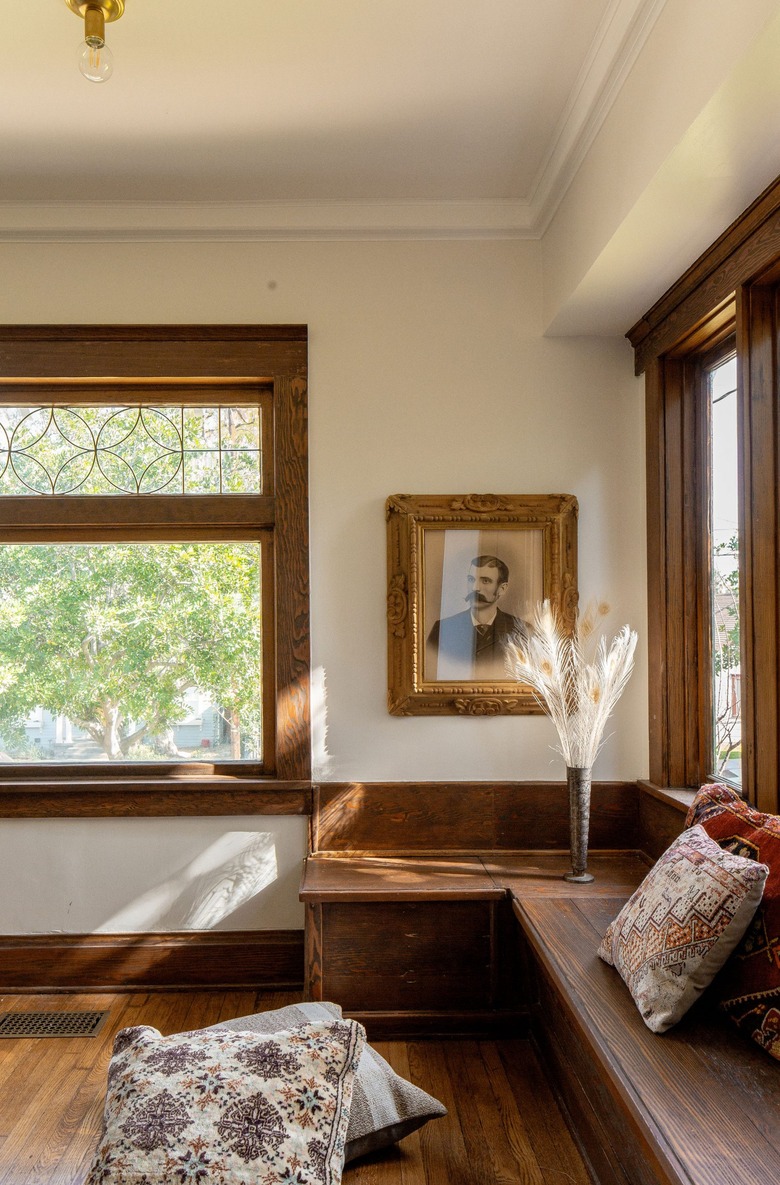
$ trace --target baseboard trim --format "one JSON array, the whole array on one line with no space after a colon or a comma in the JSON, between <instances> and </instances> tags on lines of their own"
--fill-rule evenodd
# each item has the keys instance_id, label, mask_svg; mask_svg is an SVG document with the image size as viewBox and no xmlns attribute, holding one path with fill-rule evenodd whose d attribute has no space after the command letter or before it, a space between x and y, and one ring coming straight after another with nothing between
<instances>
[{"instance_id":1,"label":"baseboard trim","mask_svg":"<svg viewBox=\"0 0 780 1185\"><path fill-rule=\"evenodd\" d=\"M270 988L298 989L303 985L303 930L264 930L260 931L190 931L136 934L0 935L0 991L7 993L72 991L218 990L258 990Z\"/></svg>"},{"instance_id":2,"label":"baseboard trim","mask_svg":"<svg viewBox=\"0 0 780 1185\"><path fill-rule=\"evenodd\" d=\"M405 1012L348 1010L349 1017L360 1022L365 1028L369 1039L373 1041L425 1038L455 1037L476 1039L523 1038L529 1036L530 1022L528 1014L524 1012L481 1011L443 1012L413 1011Z\"/></svg>"}]
</instances>

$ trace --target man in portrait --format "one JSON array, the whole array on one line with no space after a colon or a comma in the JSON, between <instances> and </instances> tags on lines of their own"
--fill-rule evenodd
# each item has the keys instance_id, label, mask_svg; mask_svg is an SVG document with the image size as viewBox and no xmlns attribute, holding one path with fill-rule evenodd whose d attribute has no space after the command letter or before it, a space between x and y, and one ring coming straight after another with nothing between
<instances>
[{"instance_id":1,"label":"man in portrait","mask_svg":"<svg viewBox=\"0 0 780 1185\"><path fill-rule=\"evenodd\" d=\"M504 561L493 555L481 554L471 561L467 577L466 610L435 622L427 639L430 677L441 679L507 679L506 656L508 643L526 638L529 627L522 619L503 611L498 603L509 587L509 569Z\"/></svg>"}]
</instances>

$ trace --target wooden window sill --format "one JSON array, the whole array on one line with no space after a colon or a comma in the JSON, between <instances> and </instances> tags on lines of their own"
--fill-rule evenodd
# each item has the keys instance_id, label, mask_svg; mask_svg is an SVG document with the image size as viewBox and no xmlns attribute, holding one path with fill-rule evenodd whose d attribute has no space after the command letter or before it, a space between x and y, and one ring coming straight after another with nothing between
<instances>
[{"instance_id":1,"label":"wooden window sill","mask_svg":"<svg viewBox=\"0 0 780 1185\"><path fill-rule=\"evenodd\" d=\"M687 812L697 792L688 788L660 787L649 781L640 780L636 783L641 792L644 792L684 813Z\"/></svg>"},{"instance_id":2,"label":"wooden window sill","mask_svg":"<svg viewBox=\"0 0 780 1185\"><path fill-rule=\"evenodd\" d=\"M0 818L79 817L208 816L219 815L308 815L311 811L311 782L221 775L183 775L158 777L73 777L66 780L61 777L9 778L0 781Z\"/></svg>"}]
</instances>

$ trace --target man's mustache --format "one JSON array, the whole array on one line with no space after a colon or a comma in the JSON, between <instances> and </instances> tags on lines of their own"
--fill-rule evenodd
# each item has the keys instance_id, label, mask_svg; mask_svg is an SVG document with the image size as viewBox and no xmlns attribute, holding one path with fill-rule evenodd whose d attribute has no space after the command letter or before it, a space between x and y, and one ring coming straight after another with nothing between
<instances>
[{"instance_id":1,"label":"man's mustache","mask_svg":"<svg viewBox=\"0 0 780 1185\"><path fill-rule=\"evenodd\" d=\"M479 603L490 603L489 598L485 595L478 591L474 590L467 593L464 599L468 602Z\"/></svg>"}]
</instances>

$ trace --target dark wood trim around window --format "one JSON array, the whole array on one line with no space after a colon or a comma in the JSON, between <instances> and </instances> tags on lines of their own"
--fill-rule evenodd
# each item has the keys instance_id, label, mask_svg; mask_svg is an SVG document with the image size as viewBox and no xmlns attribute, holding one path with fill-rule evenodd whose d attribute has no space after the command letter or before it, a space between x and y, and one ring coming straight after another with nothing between
<instances>
[{"instance_id":1,"label":"dark wood trim around window","mask_svg":"<svg viewBox=\"0 0 780 1185\"><path fill-rule=\"evenodd\" d=\"M650 779L656 786L696 787L708 777L709 716L708 679L703 668L709 649L707 510L706 401L702 395L702 373L735 334L741 423L740 431L742 504L741 534L743 793L763 810L777 813L780 761L780 369L777 346L780 335L780 179L740 217L627 334L636 352L637 373L646 373L648 572L648 633L650 676Z\"/></svg>"},{"instance_id":2,"label":"dark wood trim around window","mask_svg":"<svg viewBox=\"0 0 780 1185\"><path fill-rule=\"evenodd\" d=\"M73 398L106 386L130 403L161 401L169 390L185 391L189 403L230 396L242 401L259 400L265 408L263 493L259 495L232 495L224 514L219 499L207 497L18 497L0 501L0 539L23 541L70 538L76 540L220 538L227 527L234 538L258 539L263 545L264 579L264 648L265 753L263 767L120 766L0 766L0 815L46 815L303 813L309 809L311 766L309 686L310 670L308 558L307 335L306 326L12 326L0 327L0 402L69 395Z\"/></svg>"},{"instance_id":3,"label":"dark wood trim around window","mask_svg":"<svg viewBox=\"0 0 780 1185\"><path fill-rule=\"evenodd\" d=\"M780 475L780 440L778 348L778 286L774 279L767 284L760 280L743 285L738 303L739 355L741 362L743 457L743 516L740 524L744 556L740 590L743 605L742 690L743 722L743 784L747 796L765 811L778 812L780 745L780 627L777 616L780 593L778 482Z\"/></svg>"},{"instance_id":4,"label":"dark wood trim around window","mask_svg":"<svg viewBox=\"0 0 780 1185\"><path fill-rule=\"evenodd\" d=\"M734 350L733 337L720 341L720 326L714 334L719 343L708 350L709 342L686 356L657 358L647 371L647 515L649 612L648 631L650 682L650 779L656 786L698 786L708 777L712 747L712 715L709 657L711 651L709 593L710 538L707 516L709 482L707 377L710 369Z\"/></svg>"},{"instance_id":5,"label":"dark wood trim around window","mask_svg":"<svg viewBox=\"0 0 780 1185\"><path fill-rule=\"evenodd\" d=\"M772 183L688 269L680 278L626 334L635 351L636 374L643 373L654 359L687 345L695 347L697 333L702 325L710 338L718 320L728 325L732 319L734 295L740 286L773 265L780 256L780 178Z\"/></svg>"}]
</instances>

